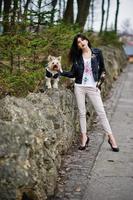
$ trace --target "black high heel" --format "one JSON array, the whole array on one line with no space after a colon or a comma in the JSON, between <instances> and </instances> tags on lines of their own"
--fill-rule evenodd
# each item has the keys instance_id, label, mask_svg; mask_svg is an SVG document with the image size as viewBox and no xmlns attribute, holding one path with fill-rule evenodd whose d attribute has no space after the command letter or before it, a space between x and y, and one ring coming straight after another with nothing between
<instances>
[{"instance_id":1,"label":"black high heel","mask_svg":"<svg viewBox=\"0 0 133 200\"><path fill-rule=\"evenodd\" d=\"M110 143L111 149L115 152L119 152L119 148L117 147L113 147L111 142L109 138L108 141L109 145Z\"/></svg>"},{"instance_id":2,"label":"black high heel","mask_svg":"<svg viewBox=\"0 0 133 200\"><path fill-rule=\"evenodd\" d=\"M87 137L86 146L87 148L89 143L90 139L87 135Z\"/></svg>"},{"instance_id":3,"label":"black high heel","mask_svg":"<svg viewBox=\"0 0 133 200\"><path fill-rule=\"evenodd\" d=\"M79 146L79 148L77 149L81 150L85 150L87 148L85 147L89 147L88 146L90 139L88 136L85 144L85 146Z\"/></svg>"}]
</instances>

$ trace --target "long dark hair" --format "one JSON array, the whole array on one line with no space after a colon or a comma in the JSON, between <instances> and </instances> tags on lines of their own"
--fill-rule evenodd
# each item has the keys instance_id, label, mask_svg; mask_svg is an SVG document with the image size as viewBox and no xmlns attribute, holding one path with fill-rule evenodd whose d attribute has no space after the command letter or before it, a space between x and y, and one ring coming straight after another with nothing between
<instances>
[{"instance_id":1,"label":"long dark hair","mask_svg":"<svg viewBox=\"0 0 133 200\"><path fill-rule=\"evenodd\" d=\"M72 63L76 60L80 59L79 58L82 54L82 50L78 48L77 42L78 38L80 38L84 40L87 40L88 41L88 45L90 49L91 48L91 44L88 38L82 34L77 34L74 38L72 45L70 49L68 57L69 57L69 62Z\"/></svg>"}]
</instances>

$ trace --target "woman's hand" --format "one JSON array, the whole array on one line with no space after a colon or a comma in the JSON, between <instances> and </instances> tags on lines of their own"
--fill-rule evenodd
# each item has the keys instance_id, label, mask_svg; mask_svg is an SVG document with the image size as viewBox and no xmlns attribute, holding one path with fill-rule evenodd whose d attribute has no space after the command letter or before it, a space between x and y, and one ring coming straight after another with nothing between
<instances>
[{"instance_id":1,"label":"woman's hand","mask_svg":"<svg viewBox=\"0 0 133 200\"><path fill-rule=\"evenodd\" d=\"M105 79L106 73L104 71L101 75L100 79L106 80Z\"/></svg>"},{"instance_id":2,"label":"woman's hand","mask_svg":"<svg viewBox=\"0 0 133 200\"><path fill-rule=\"evenodd\" d=\"M101 91L101 86L105 79L106 74L105 73L104 71L101 75L100 80L97 82L96 87L98 87Z\"/></svg>"}]
</instances>

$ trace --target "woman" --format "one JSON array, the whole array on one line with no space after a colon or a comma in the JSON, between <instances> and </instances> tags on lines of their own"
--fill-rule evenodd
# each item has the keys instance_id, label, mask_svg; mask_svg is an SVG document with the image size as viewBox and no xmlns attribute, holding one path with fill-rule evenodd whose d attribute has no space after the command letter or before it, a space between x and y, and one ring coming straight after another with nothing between
<instances>
[{"instance_id":1,"label":"woman","mask_svg":"<svg viewBox=\"0 0 133 200\"><path fill-rule=\"evenodd\" d=\"M90 99L100 119L103 126L104 130L108 137L108 142L110 145L112 150L116 152L120 151L119 150L114 137L104 109L102 100L101 99L100 91L98 87L99 87L100 80L104 78L105 74L105 70L103 58L102 53L99 49L95 48L91 48L91 46L90 42L84 35L80 34L79 34L75 36L75 37L72 44L69 55L69 58L72 64L72 67L70 71L61 71L61 76L63 76L71 78L75 78L75 81L74 90L77 102L79 113L80 118L81 138L81 144L79 148L79 150L85 150L89 142L89 137L87 137L86 130L86 115L85 98L86 94Z\"/></svg>"}]
</instances>

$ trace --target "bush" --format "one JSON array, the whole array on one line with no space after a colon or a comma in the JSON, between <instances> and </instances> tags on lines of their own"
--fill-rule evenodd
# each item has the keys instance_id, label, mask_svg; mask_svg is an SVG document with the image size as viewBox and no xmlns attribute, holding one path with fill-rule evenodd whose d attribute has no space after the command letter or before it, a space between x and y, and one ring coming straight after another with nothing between
<instances>
[{"instance_id":1,"label":"bush","mask_svg":"<svg viewBox=\"0 0 133 200\"><path fill-rule=\"evenodd\" d=\"M108 31L104 32L100 35L101 39L102 45L113 45L117 47L119 47L123 44L120 43L118 35L113 31Z\"/></svg>"},{"instance_id":2,"label":"bush","mask_svg":"<svg viewBox=\"0 0 133 200\"><path fill-rule=\"evenodd\" d=\"M30 91L31 93L35 89L38 82L39 81L44 78L44 74L45 70L44 69L47 63L47 58L49 54L56 56L62 56L62 65L63 69L68 69L71 67L68 65L67 58L68 52L71 46L74 36L82 30L76 25L66 25L62 23L60 24L51 26L48 29L44 29L41 33L34 34L36 33L21 33L14 35L8 35L0 36L0 56L1 60L0 65L0 73L2 88L4 89L13 95L18 96L22 96L26 95ZM116 46L120 45L118 38L113 31L105 32L100 36L96 33L90 31L83 33L91 40L92 46L97 47L99 46L112 44Z\"/></svg>"}]
</instances>

